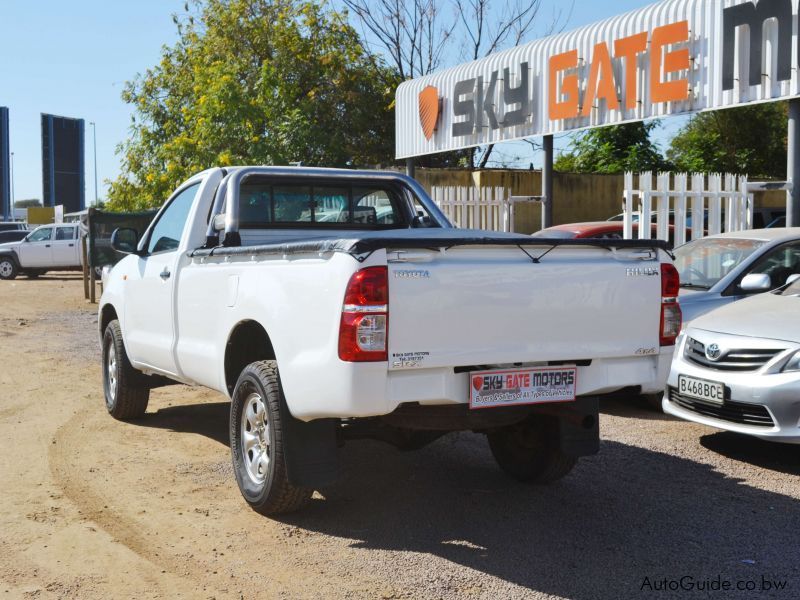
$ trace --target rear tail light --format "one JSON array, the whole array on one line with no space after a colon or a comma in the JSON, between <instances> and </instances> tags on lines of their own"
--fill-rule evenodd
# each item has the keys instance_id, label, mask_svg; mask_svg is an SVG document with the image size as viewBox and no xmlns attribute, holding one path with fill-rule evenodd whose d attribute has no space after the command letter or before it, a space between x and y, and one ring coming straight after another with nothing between
<instances>
[{"instance_id":1,"label":"rear tail light","mask_svg":"<svg viewBox=\"0 0 800 600\"><path fill-rule=\"evenodd\" d=\"M366 268L355 273L350 279L345 294L340 325L338 349L340 359L347 362L374 362L387 360L388 312L388 269L384 266Z\"/></svg>"},{"instance_id":2,"label":"rear tail light","mask_svg":"<svg viewBox=\"0 0 800 600\"><path fill-rule=\"evenodd\" d=\"M662 293L660 327L659 337L661 346L673 346L680 332L682 322L682 315L678 300L678 296L680 288L680 280L678 271L673 265L664 263L661 267L661 285Z\"/></svg>"}]
</instances>

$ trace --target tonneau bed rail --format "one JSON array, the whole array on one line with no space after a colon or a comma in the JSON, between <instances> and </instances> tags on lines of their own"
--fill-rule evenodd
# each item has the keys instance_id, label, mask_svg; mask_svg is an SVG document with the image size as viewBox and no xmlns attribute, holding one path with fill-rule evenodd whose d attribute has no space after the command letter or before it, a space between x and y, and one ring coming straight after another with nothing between
<instances>
[{"instance_id":1,"label":"tonneau bed rail","mask_svg":"<svg viewBox=\"0 0 800 600\"><path fill-rule=\"evenodd\" d=\"M610 250L617 249L660 249L670 253L672 245L662 240L647 240L591 239L535 238L528 236L510 234L480 235L464 230L437 230L437 235L430 235L431 230L419 229L410 232L420 232L419 236L409 235L409 230L402 230L403 235L392 235L393 232L365 232L364 236L343 238L339 237L325 237L270 244L247 246L200 248L190 252L190 257L276 255L285 255L340 252L348 254L359 260L363 260L378 249L447 249L459 246L511 246L531 248L543 247L552 249L561 246L606 248Z\"/></svg>"}]
</instances>

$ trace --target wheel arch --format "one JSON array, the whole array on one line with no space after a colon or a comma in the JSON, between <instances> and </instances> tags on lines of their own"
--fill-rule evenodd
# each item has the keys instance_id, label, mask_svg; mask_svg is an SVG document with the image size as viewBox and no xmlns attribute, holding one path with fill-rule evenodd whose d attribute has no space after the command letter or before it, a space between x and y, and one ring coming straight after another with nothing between
<instances>
[{"instance_id":1,"label":"wheel arch","mask_svg":"<svg viewBox=\"0 0 800 600\"><path fill-rule=\"evenodd\" d=\"M114 320L119 318L116 309L111 303L106 303L100 310L99 320L98 321L100 338L102 338L109 323Z\"/></svg>"},{"instance_id":2,"label":"wheel arch","mask_svg":"<svg viewBox=\"0 0 800 600\"><path fill-rule=\"evenodd\" d=\"M0 252L0 258L8 257L14 262L18 269L22 269L20 263L17 253L13 250L9 250Z\"/></svg>"},{"instance_id":3,"label":"wheel arch","mask_svg":"<svg viewBox=\"0 0 800 600\"><path fill-rule=\"evenodd\" d=\"M245 319L240 321L234 326L229 334L225 348L224 367L225 384L229 394L232 394L239 376L246 366L252 362L264 360L276 360L276 354L270 337L266 330L258 321L251 319Z\"/></svg>"}]
</instances>

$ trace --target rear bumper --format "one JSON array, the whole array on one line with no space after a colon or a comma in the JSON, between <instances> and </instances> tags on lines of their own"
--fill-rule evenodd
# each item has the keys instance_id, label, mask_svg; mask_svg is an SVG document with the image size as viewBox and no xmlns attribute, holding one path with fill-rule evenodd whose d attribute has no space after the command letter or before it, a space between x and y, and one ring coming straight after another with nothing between
<instances>
[{"instance_id":1,"label":"rear bumper","mask_svg":"<svg viewBox=\"0 0 800 600\"><path fill-rule=\"evenodd\" d=\"M294 377L282 370L287 401L294 417L305 421L322 418L350 418L379 416L393 413L401 404L416 403L423 405L467 404L469 400L469 373L456 373L453 368L413 369L387 371L387 363L339 363L313 377ZM663 391L669 370L673 347L664 347L660 354L619 358L593 359L590 365L577 367L576 396L595 396L634 386L639 386L644 394ZM326 390L324 397L320 397L319 390Z\"/></svg>"}]
</instances>

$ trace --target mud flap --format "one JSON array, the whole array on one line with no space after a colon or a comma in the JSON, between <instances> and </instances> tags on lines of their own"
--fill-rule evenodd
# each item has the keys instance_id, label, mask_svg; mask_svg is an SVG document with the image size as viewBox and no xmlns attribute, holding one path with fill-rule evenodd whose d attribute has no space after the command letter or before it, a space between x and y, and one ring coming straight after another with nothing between
<instances>
[{"instance_id":1,"label":"mud flap","mask_svg":"<svg viewBox=\"0 0 800 600\"><path fill-rule=\"evenodd\" d=\"M558 432L560 449L566 455L579 457L599 453L599 399L595 397L582 397L569 404L569 409L565 404L563 412L557 415L559 425Z\"/></svg>"},{"instance_id":2,"label":"mud flap","mask_svg":"<svg viewBox=\"0 0 800 600\"><path fill-rule=\"evenodd\" d=\"M322 419L306 422L294 419L283 401L281 407L282 411L284 455L287 465L287 475L290 482L296 486L318 489L335 483L339 476L339 452L337 440L338 419Z\"/></svg>"}]
</instances>

